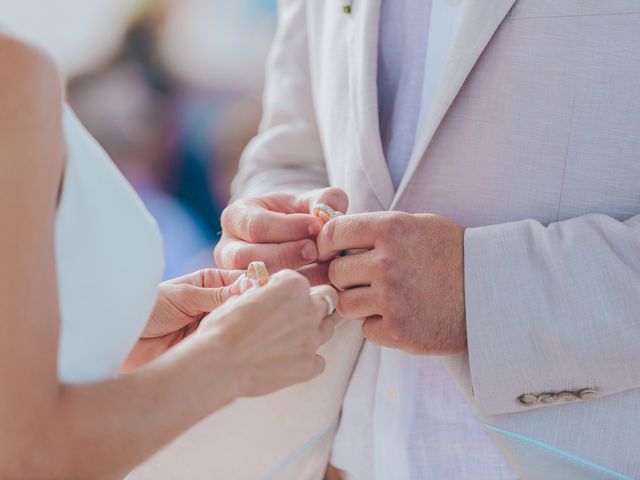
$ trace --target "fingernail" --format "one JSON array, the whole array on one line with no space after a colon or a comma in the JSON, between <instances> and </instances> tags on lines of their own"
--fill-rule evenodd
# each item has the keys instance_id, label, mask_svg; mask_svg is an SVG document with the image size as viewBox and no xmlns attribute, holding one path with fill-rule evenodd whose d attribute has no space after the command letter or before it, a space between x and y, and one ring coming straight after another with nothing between
<instances>
[{"instance_id":1,"label":"fingernail","mask_svg":"<svg viewBox=\"0 0 640 480\"><path fill-rule=\"evenodd\" d=\"M301 252L302 258L306 261L312 261L316 259L317 257L317 251L315 245L312 243L306 243Z\"/></svg>"},{"instance_id":2,"label":"fingernail","mask_svg":"<svg viewBox=\"0 0 640 480\"><path fill-rule=\"evenodd\" d=\"M315 237L319 234L322 228L322 226L321 222L316 220L310 225L308 230L310 236Z\"/></svg>"}]
</instances>

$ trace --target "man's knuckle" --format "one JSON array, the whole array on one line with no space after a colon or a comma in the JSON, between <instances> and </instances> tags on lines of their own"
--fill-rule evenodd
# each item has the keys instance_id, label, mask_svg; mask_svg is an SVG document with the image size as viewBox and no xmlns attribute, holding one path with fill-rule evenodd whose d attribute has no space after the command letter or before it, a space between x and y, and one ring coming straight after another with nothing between
<instances>
[{"instance_id":1,"label":"man's knuckle","mask_svg":"<svg viewBox=\"0 0 640 480\"><path fill-rule=\"evenodd\" d=\"M404 231L404 222L402 218L397 214L393 214L388 218L386 228L387 232L394 237L398 237L402 236L405 232Z\"/></svg>"},{"instance_id":2,"label":"man's knuckle","mask_svg":"<svg viewBox=\"0 0 640 480\"><path fill-rule=\"evenodd\" d=\"M329 280L332 284L337 286L339 282L340 275L341 269L341 262L337 259L330 262L328 270L328 276Z\"/></svg>"},{"instance_id":3,"label":"man's knuckle","mask_svg":"<svg viewBox=\"0 0 640 480\"><path fill-rule=\"evenodd\" d=\"M330 243L334 241L334 239L336 232L336 226L337 222L333 219L331 220L325 224L322 230L322 235L326 241Z\"/></svg>"},{"instance_id":4,"label":"man's knuckle","mask_svg":"<svg viewBox=\"0 0 640 480\"><path fill-rule=\"evenodd\" d=\"M351 296L344 294L340 294L338 304L335 308L340 315L347 316L352 309L352 300Z\"/></svg>"},{"instance_id":5,"label":"man's knuckle","mask_svg":"<svg viewBox=\"0 0 640 480\"><path fill-rule=\"evenodd\" d=\"M255 255L254 248L251 247L251 245L239 245L234 248L229 250L227 253L227 263L234 269L246 269L249 264L254 260Z\"/></svg>"},{"instance_id":6,"label":"man's knuckle","mask_svg":"<svg viewBox=\"0 0 640 480\"><path fill-rule=\"evenodd\" d=\"M389 215L385 222L385 225L383 230L384 234L389 238L394 239L402 238L407 233L408 229L408 215L402 212L395 212Z\"/></svg>"},{"instance_id":7,"label":"man's knuckle","mask_svg":"<svg viewBox=\"0 0 640 480\"><path fill-rule=\"evenodd\" d=\"M338 294L338 305L336 305L336 309L338 310L338 313L342 313L348 311L351 306L351 295L347 295L346 291L345 293Z\"/></svg>"},{"instance_id":8,"label":"man's knuckle","mask_svg":"<svg viewBox=\"0 0 640 480\"><path fill-rule=\"evenodd\" d=\"M226 244L224 239L218 243L214 249L213 253L213 257L215 265L221 268L231 268L227 265L226 260L227 260L224 252Z\"/></svg>"},{"instance_id":9,"label":"man's knuckle","mask_svg":"<svg viewBox=\"0 0 640 480\"><path fill-rule=\"evenodd\" d=\"M228 230L232 228L233 212L235 208L235 203L232 203L223 210L221 216L221 225L224 230Z\"/></svg>"},{"instance_id":10,"label":"man's knuckle","mask_svg":"<svg viewBox=\"0 0 640 480\"><path fill-rule=\"evenodd\" d=\"M395 269L397 265L397 260L392 256L385 253L379 253L373 260L373 265L376 272L381 273L386 277L389 273Z\"/></svg>"},{"instance_id":11,"label":"man's knuckle","mask_svg":"<svg viewBox=\"0 0 640 480\"><path fill-rule=\"evenodd\" d=\"M262 216L258 215L252 215L247 218L245 226L245 230L246 240L252 243L258 243L264 235L265 223Z\"/></svg>"}]
</instances>

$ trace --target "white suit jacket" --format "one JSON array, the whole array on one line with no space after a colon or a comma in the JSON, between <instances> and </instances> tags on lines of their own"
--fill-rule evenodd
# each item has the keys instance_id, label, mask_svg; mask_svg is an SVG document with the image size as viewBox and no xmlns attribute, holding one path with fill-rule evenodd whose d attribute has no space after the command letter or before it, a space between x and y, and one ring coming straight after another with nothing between
<instances>
[{"instance_id":1,"label":"white suit jacket","mask_svg":"<svg viewBox=\"0 0 640 480\"><path fill-rule=\"evenodd\" d=\"M443 359L470 404L517 471L526 479L640 479L640 84L640 0L465 0L460 27L401 186L394 192L381 147L376 90L377 39L381 0L354 0L351 15L342 12L340 0L281 0L279 28L268 65L264 112L260 133L246 149L234 187L237 195L252 195L270 191L311 189L332 184L349 192L352 212L391 210L439 213L467 227L465 238L466 303L469 353ZM140 470L166 473L166 478L321 478L345 387L361 343L358 323L344 323L327 349L329 368L320 379L263 399L240 402L205 422Z\"/></svg>"}]
</instances>

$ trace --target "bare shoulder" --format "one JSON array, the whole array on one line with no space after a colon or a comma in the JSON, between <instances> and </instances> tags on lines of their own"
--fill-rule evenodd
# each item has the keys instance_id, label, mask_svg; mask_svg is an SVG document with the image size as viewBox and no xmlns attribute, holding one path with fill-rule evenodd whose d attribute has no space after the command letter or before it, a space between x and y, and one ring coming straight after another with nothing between
<instances>
[{"instance_id":1,"label":"bare shoulder","mask_svg":"<svg viewBox=\"0 0 640 480\"><path fill-rule=\"evenodd\" d=\"M3 177L3 188L45 188L45 192L57 191L64 162L64 146L62 126L63 89L61 76L53 60L41 50L21 40L0 33L0 177ZM43 177L49 178L50 185L37 182ZM34 176L34 171L45 175Z\"/></svg>"},{"instance_id":2,"label":"bare shoulder","mask_svg":"<svg viewBox=\"0 0 640 480\"><path fill-rule=\"evenodd\" d=\"M5 99L9 99L9 93L20 93L24 92L34 94L45 92L46 94L57 97L60 102L62 101L62 83L60 74L52 58L44 51L20 39L0 33L0 85L2 89L0 93Z\"/></svg>"}]
</instances>

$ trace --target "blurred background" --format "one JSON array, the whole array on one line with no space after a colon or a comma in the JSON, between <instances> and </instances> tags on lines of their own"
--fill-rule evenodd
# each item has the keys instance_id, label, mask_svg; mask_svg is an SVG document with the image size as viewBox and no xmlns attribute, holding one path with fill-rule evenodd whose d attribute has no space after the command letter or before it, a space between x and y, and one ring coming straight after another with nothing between
<instances>
[{"instance_id":1,"label":"blurred background","mask_svg":"<svg viewBox=\"0 0 640 480\"><path fill-rule=\"evenodd\" d=\"M275 29L277 0L0 0L3 28L43 46L55 57L68 81L68 101L80 119L106 150L136 189L159 224L165 240L165 279L213 265L212 251L219 234L219 216L228 199L230 182L236 171L240 154L257 129L260 113L265 60Z\"/></svg>"}]
</instances>

